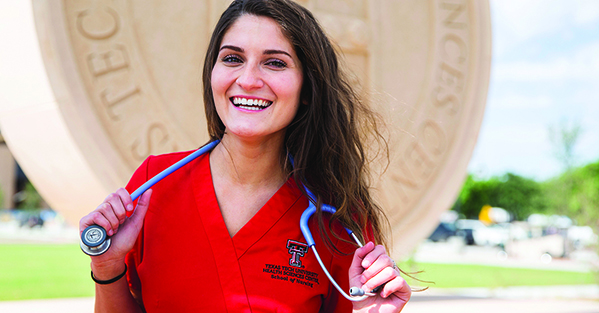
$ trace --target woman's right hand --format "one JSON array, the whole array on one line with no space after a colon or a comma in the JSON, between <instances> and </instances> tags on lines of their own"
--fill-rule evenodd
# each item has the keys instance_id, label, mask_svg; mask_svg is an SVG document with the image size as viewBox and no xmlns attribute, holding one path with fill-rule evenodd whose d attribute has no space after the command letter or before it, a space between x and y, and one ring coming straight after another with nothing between
<instances>
[{"instance_id":1,"label":"woman's right hand","mask_svg":"<svg viewBox=\"0 0 599 313\"><path fill-rule=\"evenodd\" d=\"M111 236L111 247L104 254L91 257L95 276L99 278L101 273L96 273L95 268L99 270L103 268L112 273L109 267L121 267L124 262L125 256L131 249L135 243L143 224L143 221L147 211L152 192L151 188L139 197L137 206L134 211L133 203L131 196L126 189L121 188L107 196L102 204L101 204L93 211L80 220L80 236L86 227L96 224L102 227L106 230L108 236ZM126 216L133 211L133 214L128 217Z\"/></svg>"}]
</instances>

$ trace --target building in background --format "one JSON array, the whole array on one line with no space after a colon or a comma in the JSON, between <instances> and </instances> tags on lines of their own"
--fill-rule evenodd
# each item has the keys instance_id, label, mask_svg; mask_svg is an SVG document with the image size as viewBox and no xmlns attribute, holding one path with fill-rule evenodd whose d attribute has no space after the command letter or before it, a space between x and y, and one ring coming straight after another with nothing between
<instances>
[{"instance_id":1,"label":"building in background","mask_svg":"<svg viewBox=\"0 0 599 313\"><path fill-rule=\"evenodd\" d=\"M13 195L16 193L17 185L17 165L5 142L1 132L0 133L0 200L1 198L0 208L15 208Z\"/></svg>"}]
</instances>

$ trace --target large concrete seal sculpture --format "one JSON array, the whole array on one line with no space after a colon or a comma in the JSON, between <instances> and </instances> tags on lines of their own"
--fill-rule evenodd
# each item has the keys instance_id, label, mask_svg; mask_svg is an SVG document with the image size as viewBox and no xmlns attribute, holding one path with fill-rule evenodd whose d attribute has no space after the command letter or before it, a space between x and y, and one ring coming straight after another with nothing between
<instances>
[{"instance_id":1,"label":"large concrete seal sculpture","mask_svg":"<svg viewBox=\"0 0 599 313\"><path fill-rule=\"evenodd\" d=\"M2 134L18 162L49 204L73 223L103 200L104 196L125 183L132 172L147 155L194 148L207 141L201 96L201 74L202 62L212 26L229 1L225 0L189 0L173 2L139 0L117 1L35 0L18 8L5 6L17 16L9 27L21 27L21 36L31 36L31 44L14 47L32 58L17 58L13 67L18 70L19 62L38 67L23 84L21 91L9 91L0 105L0 123ZM463 180L483 116L489 77L491 42L489 5L487 1L469 0L304 0L299 2L312 10L345 55L345 61L365 88L363 93L387 117L391 131L391 164L377 183L377 193L393 226L394 256L405 255L437 224L440 212L450 207Z\"/></svg>"}]
</instances>

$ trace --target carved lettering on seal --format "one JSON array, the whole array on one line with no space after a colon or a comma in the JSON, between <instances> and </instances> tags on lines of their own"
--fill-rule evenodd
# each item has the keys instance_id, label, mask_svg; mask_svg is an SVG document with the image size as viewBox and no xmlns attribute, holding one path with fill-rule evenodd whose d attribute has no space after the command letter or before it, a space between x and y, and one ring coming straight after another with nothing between
<instances>
[{"instance_id":1,"label":"carved lettering on seal","mask_svg":"<svg viewBox=\"0 0 599 313\"><path fill-rule=\"evenodd\" d=\"M131 97L140 93L140 89L136 86L133 86L127 89L129 90L122 91L116 94L114 94L108 89L103 90L100 95L102 102L106 108L106 111L111 119L114 121L120 121L120 116L113 109L120 104L124 103L127 99L131 98Z\"/></svg>"},{"instance_id":2,"label":"carved lettering on seal","mask_svg":"<svg viewBox=\"0 0 599 313\"><path fill-rule=\"evenodd\" d=\"M125 45L116 44L113 49L101 52L93 52L89 54L87 58L88 66L90 71L94 77L99 77L103 75L123 69L128 68L130 63L126 49Z\"/></svg>"},{"instance_id":3,"label":"carved lettering on seal","mask_svg":"<svg viewBox=\"0 0 599 313\"><path fill-rule=\"evenodd\" d=\"M113 9L109 7L104 7L103 10L97 9L91 9L85 10L78 14L76 21L78 31L85 37L92 40L102 40L110 38L118 32L119 28L119 18L117 12ZM107 17L112 23L103 23ZM101 24L101 28L97 26Z\"/></svg>"},{"instance_id":4,"label":"carved lettering on seal","mask_svg":"<svg viewBox=\"0 0 599 313\"><path fill-rule=\"evenodd\" d=\"M448 0L439 0L437 4L439 8L437 22L439 34L437 40L436 66L433 72L433 83L431 87L428 100L424 103L426 112L430 112L430 118L415 121L414 136L404 148L394 166L395 172L390 175L391 179L396 184L396 189L407 207L418 197L418 193L426 188L427 182L431 180L440 166L448 146L448 139L452 136L454 124L462 105L466 81L468 50L468 43L466 39L468 25L466 17L468 1Z\"/></svg>"},{"instance_id":5,"label":"carved lettering on seal","mask_svg":"<svg viewBox=\"0 0 599 313\"><path fill-rule=\"evenodd\" d=\"M443 21L443 25L449 28L453 28L458 29L467 27L465 22L461 22L455 21L460 17L464 11L466 7L466 3L461 3L441 2L440 8L445 11L449 11L449 13Z\"/></svg>"},{"instance_id":6,"label":"carved lettering on seal","mask_svg":"<svg viewBox=\"0 0 599 313\"><path fill-rule=\"evenodd\" d=\"M71 19L72 41L79 43L74 45L82 73L93 105L100 115L103 126L122 156L134 167L149 154L172 151L176 140L168 118L160 108L161 102L155 95L154 90L144 68L145 63L139 61L143 58L133 36L132 24L126 22L130 15L129 8L120 2L102 0L104 1L73 2L69 7L77 7L68 13Z\"/></svg>"},{"instance_id":7,"label":"carved lettering on seal","mask_svg":"<svg viewBox=\"0 0 599 313\"><path fill-rule=\"evenodd\" d=\"M154 149L158 148L162 150L170 143L172 143L168 149L173 150L177 150L177 145L173 142L171 137L168 132L166 126L157 122L149 124L144 132L145 136L141 138L137 138L130 147L131 153L134 158L139 161L143 161Z\"/></svg>"}]
</instances>

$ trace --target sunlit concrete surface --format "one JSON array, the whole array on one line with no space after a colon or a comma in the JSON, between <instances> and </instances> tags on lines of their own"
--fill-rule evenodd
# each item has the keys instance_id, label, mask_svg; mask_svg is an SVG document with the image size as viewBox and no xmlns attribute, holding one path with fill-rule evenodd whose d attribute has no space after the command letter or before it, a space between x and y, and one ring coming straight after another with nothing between
<instances>
[{"instance_id":1,"label":"sunlit concrete surface","mask_svg":"<svg viewBox=\"0 0 599 313\"><path fill-rule=\"evenodd\" d=\"M595 300L567 299L509 299L487 298L436 294L416 293L404 309L402 313L427 313L431 312L456 313L477 313L481 312L490 313L590 313L599 313L599 301ZM53 313L65 313L69 312L86 313L93 313L94 298L78 298L73 299L32 300L0 302L0 312L7 313L36 313L40 312Z\"/></svg>"},{"instance_id":2,"label":"sunlit concrete surface","mask_svg":"<svg viewBox=\"0 0 599 313\"><path fill-rule=\"evenodd\" d=\"M481 312L490 313L503 313L507 312L514 313L593 313L599 312L599 302L580 300L575 301L569 300L516 300L494 299L443 299L445 300L423 301L410 301L402 312L405 313L428 313L432 312L455 313L477 313Z\"/></svg>"},{"instance_id":3,"label":"sunlit concrete surface","mask_svg":"<svg viewBox=\"0 0 599 313\"><path fill-rule=\"evenodd\" d=\"M407 313L441 312L446 313L477 313L481 312L490 313L574 313L599 312L599 286L593 285L584 285L582 286L559 286L537 287L514 287L490 289L486 288L475 288L435 289L414 293L411 300L402 312Z\"/></svg>"},{"instance_id":4,"label":"sunlit concrete surface","mask_svg":"<svg viewBox=\"0 0 599 313\"><path fill-rule=\"evenodd\" d=\"M79 232L77 228L70 226L44 227L45 228L35 227L32 228L19 226L16 221L11 221L9 222L0 222L0 244L21 244L25 243L48 244L71 244L79 242Z\"/></svg>"},{"instance_id":5,"label":"sunlit concrete surface","mask_svg":"<svg viewBox=\"0 0 599 313\"><path fill-rule=\"evenodd\" d=\"M7 313L37 313L41 312L48 313L93 313L94 299L92 298L75 298L73 299L59 299L37 300L15 301L10 301L0 302L0 312Z\"/></svg>"},{"instance_id":6,"label":"sunlit concrete surface","mask_svg":"<svg viewBox=\"0 0 599 313\"><path fill-rule=\"evenodd\" d=\"M537 300L562 300L567 301L589 300L599 305L599 285L567 285L545 286L520 286L512 287L490 288L431 288L422 292L413 292L413 301L434 301L452 299L460 299L464 300L473 299L492 299L515 300L526 300L530 301Z\"/></svg>"}]
</instances>

